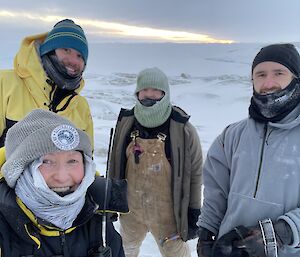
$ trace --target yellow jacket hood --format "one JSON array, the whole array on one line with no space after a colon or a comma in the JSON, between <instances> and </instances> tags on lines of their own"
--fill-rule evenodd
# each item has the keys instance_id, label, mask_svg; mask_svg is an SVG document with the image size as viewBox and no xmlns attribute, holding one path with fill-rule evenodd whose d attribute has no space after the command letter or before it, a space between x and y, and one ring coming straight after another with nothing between
<instances>
[{"instance_id":1,"label":"yellow jacket hood","mask_svg":"<svg viewBox=\"0 0 300 257\"><path fill-rule=\"evenodd\" d=\"M14 59L14 68L19 76L22 78L33 77L37 84L41 84L40 82L46 80L47 76L42 66L41 59L39 53L39 48L40 44L44 41L48 33L41 33L43 34L32 35L24 38L19 49L19 50ZM79 88L75 90L78 94L81 91L84 85L84 81L82 80Z\"/></svg>"},{"instance_id":2,"label":"yellow jacket hood","mask_svg":"<svg viewBox=\"0 0 300 257\"><path fill-rule=\"evenodd\" d=\"M0 108L0 146L4 145L5 134L8 128L21 119L33 109L39 108L44 109L48 109L52 100L50 96L53 88L47 82L48 78L43 68L38 51L40 42L44 40L47 34L26 37L23 41L18 52L15 57L14 62L14 69L10 70L4 70L0 71L0 97L1 101ZM79 88L75 90L76 94L65 97L57 106L58 114L72 121L79 128L89 134L90 138L93 144L93 124L89 105L86 98L79 94L84 85L83 78Z\"/></svg>"}]
</instances>

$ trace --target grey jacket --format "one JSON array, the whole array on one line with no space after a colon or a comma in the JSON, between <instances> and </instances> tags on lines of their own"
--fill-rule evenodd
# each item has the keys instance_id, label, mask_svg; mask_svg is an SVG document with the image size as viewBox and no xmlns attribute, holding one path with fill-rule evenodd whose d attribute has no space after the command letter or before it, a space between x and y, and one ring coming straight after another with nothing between
<instances>
[{"instance_id":1,"label":"grey jacket","mask_svg":"<svg viewBox=\"0 0 300 257\"><path fill-rule=\"evenodd\" d=\"M251 226L258 225L258 221L269 217L274 221L281 219L285 220L290 226L293 232L294 243L279 251L279 256L300 256L300 248L296 248L300 242L300 114L300 106L297 106L288 116L278 123L269 123L265 125L249 118L228 126L214 142L208 152L203 171L204 193L204 201L198 225L206 228L220 237L238 225Z\"/></svg>"},{"instance_id":2,"label":"grey jacket","mask_svg":"<svg viewBox=\"0 0 300 257\"><path fill-rule=\"evenodd\" d=\"M202 152L199 138L195 129L188 120L189 116L184 113L180 108L173 107L171 115L170 126L171 156L173 196L174 208L174 212L178 231L181 237L185 241L190 239L188 234L189 224L188 216L195 216L193 223L195 227L200 210L201 202L201 187L202 165ZM111 157L110 168L110 178L125 178L125 173L126 161L125 156L126 146L126 137L131 131L134 121L133 110L128 110L122 109L119 116L116 127ZM197 215L192 214L197 212Z\"/></svg>"}]
</instances>

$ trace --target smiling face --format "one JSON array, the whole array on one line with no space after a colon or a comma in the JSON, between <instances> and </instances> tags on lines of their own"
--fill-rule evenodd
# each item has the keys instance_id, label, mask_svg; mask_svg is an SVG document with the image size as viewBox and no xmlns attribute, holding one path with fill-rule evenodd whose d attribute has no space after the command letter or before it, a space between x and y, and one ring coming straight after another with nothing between
<instances>
[{"instance_id":1,"label":"smiling face","mask_svg":"<svg viewBox=\"0 0 300 257\"><path fill-rule=\"evenodd\" d=\"M258 64L253 70L253 74L252 75L254 90L258 93L263 95L272 93L280 91L288 86L294 77L292 73L288 68L281 64L275 62L267 61Z\"/></svg>"},{"instance_id":2,"label":"smiling face","mask_svg":"<svg viewBox=\"0 0 300 257\"><path fill-rule=\"evenodd\" d=\"M84 176L84 166L83 157L81 153L77 151L62 151L58 152L52 153L46 155L42 157L42 163L39 167L40 172L49 188L57 193L61 195L71 192L75 191L81 182Z\"/></svg>"},{"instance_id":3,"label":"smiling face","mask_svg":"<svg viewBox=\"0 0 300 257\"><path fill-rule=\"evenodd\" d=\"M83 72L85 65L84 60L82 56L77 50L70 48L57 48L55 51L55 53L58 59L64 66L67 70L67 73L72 76L75 76L80 74Z\"/></svg>"}]
</instances>

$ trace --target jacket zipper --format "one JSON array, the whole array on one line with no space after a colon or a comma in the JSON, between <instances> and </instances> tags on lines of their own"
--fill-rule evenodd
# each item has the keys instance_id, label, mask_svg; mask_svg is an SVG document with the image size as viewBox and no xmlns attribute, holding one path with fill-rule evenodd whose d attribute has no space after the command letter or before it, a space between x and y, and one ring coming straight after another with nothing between
<instances>
[{"instance_id":1,"label":"jacket zipper","mask_svg":"<svg viewBox=\"0 0 300 257\"><path fill-rule=\"evenodd\" d=\"M60 232L61 246L63 254L64 257L68 257L70 256L69 253L68 248L66 242L65 232L62 231Z\"/></svg>"},{"instance_id":2,"label":"jacket zipper","mask_svg":"<svg viewBox=\"0 0 300 257\"><path fill-rule=\"evenodd\" d=\"M263 159L266 138L267 136L267 124L265 124L264 130L264 134L262 144L260 156L260 160L259 165L258 174L257 178L256 183L254 194L254 197L255 199L257 194L258 188L260 177L261 171Z\"/></svg>"}]
</instances>

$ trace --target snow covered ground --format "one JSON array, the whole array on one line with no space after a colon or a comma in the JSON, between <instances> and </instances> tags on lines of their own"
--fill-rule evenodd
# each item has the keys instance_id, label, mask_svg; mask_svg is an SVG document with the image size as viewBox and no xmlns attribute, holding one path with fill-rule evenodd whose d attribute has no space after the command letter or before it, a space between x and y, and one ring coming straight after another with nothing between
<instances>
[{"instance_id":1,"label":"snow covered ground","mask_svg":"<svg viewBox=\"0 0 300 257\"><path fill-rule=\"evenodd\" d=\"M156 66L164 71L169 77L172 104L179 106L191 115L190 121L197 129L202 145L205 154L214 139L226 125L247 117L249 101L252 93L252 88L250 78L251 64L254 57L263 44L235 44L229 45L207 44L123 44L110 44L90 44L88 65L84 75L86 83L83 93L89 101L94 121L95 133L95 158L98 170L103 174L105 173L110 128L114 127L120 108L130 108L134 106L135 100L133 95L137 73L144 68ZM11 67L13 58L19 43L13 42L2 45L0 51L0 69ZM141 257L155 257L160 256L158 249L152 236L148 235L142 246L140 254ZM191 240L189 244L192 252L192 256L196 256L196 240Z\"/></svg>"}]
</instances>

